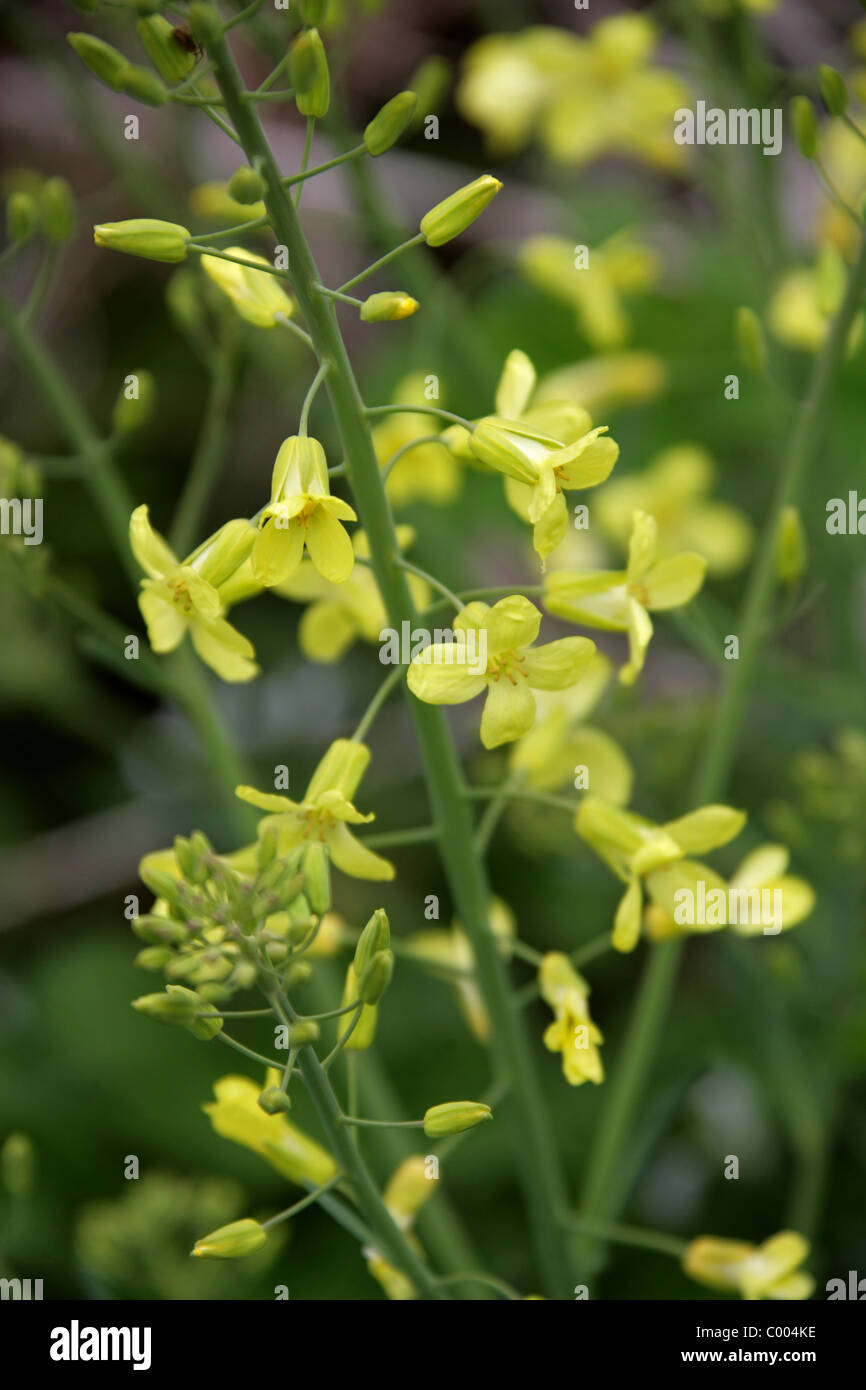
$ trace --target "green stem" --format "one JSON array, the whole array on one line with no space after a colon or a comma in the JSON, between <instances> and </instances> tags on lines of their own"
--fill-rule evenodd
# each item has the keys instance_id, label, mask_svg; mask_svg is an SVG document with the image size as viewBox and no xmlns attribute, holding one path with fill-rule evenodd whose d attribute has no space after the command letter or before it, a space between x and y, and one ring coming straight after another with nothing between
<instances>
[{"instance_id":1,"label":"green stem","mask_svg":"<svg viewBox=\"0 0 866 1390\"><path fill-rule=\"evenodd\" d=\"M362 742L395 685L399 683L403 673L402 667L398 665L386 676L379 686L351 737L353 742Z\"/></svg>"},{"instance_id":2,"label":"green stem","mask_svg":"<svg viewBox=\"0 0 866 1390\"><path fill-rule=\"evenodd\" d=\"M667 1234L587 1217L569 1217L564 1218L566 1226L582 1234L591 1234L606 1240L669 1255L681 1261L688 1247L688 1241Z\"/></svg>"},{"instance_id":3,"label":"green stem","mask_svg":"<svg viewBox=\"0 0 866 1390\"><path fill-rule=\"evenodd\" d=\"M779 477L762 544L754 560L739 621L740 660L727 663L725 682L694 786L693 804L700 805L723 796L743 719L750 685L764 643L767 610L775 587L775 548L782 511L796 500L819 439L821 417L844 354L850 328L860 308L866 282L866 239L863 235L856 263L851 271L845 295L823 349L815 361L807 392L796 417L785 463ZM652 947L615 1074L592 1149L580 1209L595 1218L616 1215L620 1198L618 1179L620 1160L639 1098L643 1093L671 997L683 949L682 941L671 941ZM584 1253L591 1268L599 1253L591 1248Z\"/></svg>"},{"instance_id":4,"label":"green stem","mask_svg":"<svg viewBox=\"0 0 866 1390\"><path fill-rule=\"evenodd\" d=\"M325 1183L308 1193L307 1196L283 1211L261 1223L263 1229L267 1229L295 1216L311 1205L319 1201L321 1197L338 1183L344 1180L344 1174L340 1171Z\"/></svg>"},{"instance_id":5,"label":"green stem","mask_svg":"<svg viewBox=\"0 0 866 1390\"><path fill-rule=\"evenodd\" d=\"M296 210L299 206L304 188L303 176L307 171L315 127L315 117L307 117L305 139L300 172L301 178L298 182L297 191L294 198L294 203Z\"/></svg>"},{"instance_id":6,"label":"green stem","mask_svg":"<svg viewBox=\"0 0 866 1390\"><path fill-rule=\"evenodd\" d=\"M424 239L423 234L419 233L391 250L340 287L341 292L347 291L394 260L409 249L420 244Z\"/></svg>"},{"instance_id":7,"label":"green stem","mask_svg":"<svg viewBox=\"0 0 866 1390\"><path fill-rule=\"evenodd\" d=\"M565 1205L564 1180L521 1020L513 1010L507 973L488 924L490 889L472 843L473 821L464 797L456 752L441 709L412 699L409 705L421 749L434 817L440 828L440 848L459 915L473 946L479 980L493 1023L493 1056L502 1080L511 1082L514 1103L511 1107L516 1153L545 1284L553 1298L567 1298L572 1283L567 1247L556 1218ZM241 138L248 159L259 158L266 184L265 201L280 242L288 247L294 290L320 359L332 364L327 384L360 517L369 540L377 583L392 627L418 620L406 576L399 564L400 551L361 397L338 325L333 304L313 289L322 281L256 113L242 99L236 67L222 39L209 48L225 103ZM321 1094L328 1081L316 1059L308 1084L318 1107L326 1112L330 1102ZM339 1152L347 1150L357 1159L351 1139L337 1123L342 1138ZM431 1289L427 1271L410 1250L414 1265L420 1265L428 1297Z\"/></svg>"}]
</instances>

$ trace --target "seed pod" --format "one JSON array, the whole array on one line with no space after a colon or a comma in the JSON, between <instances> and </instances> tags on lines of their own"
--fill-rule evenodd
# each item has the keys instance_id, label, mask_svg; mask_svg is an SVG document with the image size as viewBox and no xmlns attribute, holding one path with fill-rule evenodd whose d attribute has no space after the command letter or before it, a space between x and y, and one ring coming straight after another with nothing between
<instances>
[{"instance_id":1,"label":"seed pod","mask_svg":"<svg viewBox=\"0 0 866 1390\"><path fill-rule=\"evenodd\" d=\"M355 975L360 980L368 963L377 952L389 950L390 944L390 928L387 915L383 909L376 909L361 933L356 946L353 962Z\"/></svg>"},{"instance_id":2,"label":"seed pod","mask_svg":"<svg viewBox=\"0 0 866 1390\"><path fill-rule=\"evenodd\" d=\"M98 246L160 262L175 263L185 260L187 254L187 242L190 238L190 232L183 226L156 219L138 218L119 222L99 224L94 227L94 241Z\"/></svg>"},{"instance_id":3,"label":"seed pod","mask_svg":"<svg viewBox=\"0 0 866 1390\"><path fill-rule=\"evenodd\" d=\"M229 196L242 205L249 205L257 203L263 198L265 190L265 182L260 173L248 165L242 165L234 173L228 183L227 188Z\"/></svg>"},{"instance_id":4,"label":"seed pod","mask_svg":"<svg viewBox=\"0 0 866 1390\"><path fill-rule=\"evenodd\" d=\"M160 14L140 18L135 26L144 49L162 79L173 85L184 80L196 64L196 53L189 53L174 37L174 26Z\"/></svg>"},{"instance_id":5,"label":"seed pod","mask_svg":"<svg viewBox=\"0 0 866 1390\"><path fill-rule=\"evenodd\" d=\"M75 227L75 206L72 191L66 180L60 177L52 177L43 184L38 196L39 209L43 229L48 240L55 244L60 244L68 240L73 234Z\"/></svg>"},{"instance_id":6,"label":"seed pod","mask_svg":"<svg viewBox=\"0 0 866 1390\"><path fill-rule=\"evenodd\" d=\"M394 145L411 123L417 106L418 99L415 91L405 91L398 94L387 102L364 129L363 140L371 156L379 156Z\"/></svg>"},{"instance_id":7,"label":"seed pod","mask_svg":"<svg viewBox=\"0 0 866 1390\"><path fill-rule=\"evenodd\" d=\"M358 996L366 1005L373 1006L379 1003L392 978L394 965L394 956L390 950L377 951L368 962L358 982Z\"/></svg>"},{"instance_id":8,"label":"seed pod","mask_svg":"<svg viewBox=\"0 0 866 1390\"><path fill-rule=\"evenodd\" d=\"M311 28L303 31L293 44L290 53L290 70L297 108L301 114L310 117L320 118L327 114L330 103L330 83L327 56L317 29Z\"/></svg>"},{"instance_id":9,"label":"seed pod","mask_svg":"<svg viewBox=\"0 0 866 1390\"><path fill-rule=\"evenodd\" d=\"M483 175L454 193L431 209L421 220L420 229L428 245L436 247L446 243L463 232L483 211L501 189L501 181L490 175Z\"/></svg>"},{"instance_id":10,"label":"seed pod","mask_svg":"<svg viewBox=\"0 0 866 1390\"><path fill-rule=\"evenodd\" d=\"M266 1243L267 1237L266 1232L259 1223L251 1219L243 1219L224 1226L197 1241L191 1253L197 1258L238 1258L252 1253L260 1248Z\"/></svg>"},{"instance_id":11,"label":"seed pod","mask_svg":"<svg viewBox=\"0 0 866 1390\"><path fill-rule=\"evenodd\" d=\"M115 91L122 90L123 77L128 67L127 59L117 50L102 40L87 33L68 33L67 40L82 61L98 78Z\"/></svg>"},{"instance_id":12,"label":"seed pod","mask_svg":"<svg viewBox=\"0 0 866 1390\"><path fill-rule=\"evenodd\" d=\"M807 97L801 95L793 98L790 105L790 109L796 140L801 153L807 160L813 160L817 157L819 148L819 128L814 105Z\"/></svg>"},{"instance_id":13,"label":"seed pod","mask_svg":"<svg viewBox=\"0 0 866 1390\"><path fill-rule=\"evenodd\" d=\"M439 1137L456 1134L473 1127L492 1118L492 1112L489 1106L481 1102L457 1101L439 1104L428 1109L424 1117L424 1132L429 1137Z\"/></svg>"}]
</instances>

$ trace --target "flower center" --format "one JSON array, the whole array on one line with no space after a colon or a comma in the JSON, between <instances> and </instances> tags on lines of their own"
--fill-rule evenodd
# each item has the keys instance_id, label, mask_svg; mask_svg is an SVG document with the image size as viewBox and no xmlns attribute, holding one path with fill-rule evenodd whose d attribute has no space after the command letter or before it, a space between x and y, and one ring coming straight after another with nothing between
<instances>
[{"instance_id":1,"label":"flower center","mask_svg":"<svg viewBox=\"0 0 866 1390\"><path fill-rule=\"evenodd\" d=\"M502 677L507 678L513 686L517 686L520 677L527 678L528 672L523 664L524 658L524 653L513 650L508 651L489 658L487 674L491 680L497 681Z\"/></svg>"},{"instance_id":2,"label":"flower center","mask_svg":"<svg viewBox=\"0 0 866 1390\"><path fill-rule=\"evenodd\" d=\"M178 579L173 581L169 581L169 587L172 592L173 597L172 601L182 607L185 612L190 612L193 606L191 597L189 594L186 583L183 579Z\"/></svg>"},{"instance_id":3,"label":"flower center","mask_svg":"<svg viewBox=\"0 0 866 1390\"><path fill-rule=\"evenodd\" d=\"M337 823L334 817L330 812L317 809L313 807L307 807L302 814L302 819L304 823L303 836L305 840L317 839L322 842L326 840L328 833L335 828Z\"/></svg>"}]
</instances>

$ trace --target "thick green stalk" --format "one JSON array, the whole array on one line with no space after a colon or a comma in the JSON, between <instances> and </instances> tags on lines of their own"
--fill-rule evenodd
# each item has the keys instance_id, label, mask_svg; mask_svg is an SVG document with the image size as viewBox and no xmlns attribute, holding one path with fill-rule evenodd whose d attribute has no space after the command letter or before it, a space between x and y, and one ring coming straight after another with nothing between
<instances>
[{"instance_id":1,"label":"thick green stalk","mask_svg":"<svg viewBox=\"0 0 866 1390\"><path fill-rule=\"evenodd\" d=\"M489 886L473 846L473 820L464 797L456 753L441 710L410 698L409 706L421 750L434 817L440 829L440 848L456 906L474 948L479 981L493 1022L494 1055L501 1078L510 1081L513 1094L516 1150L545 1284L551 1298L569 1297L571 1278L566 1241L557 1222L564 1202L564 1183L522 1026L511 1000L506 970L488 925ZM364 407L330 299L313 288L321 279L254 106L245 101L234 62L223 39L208 48L227 109L250 161L258 159L266 184L265 200L279 242L287 247L293 287L321 363L330 365L326 386L336 419L361 522L369 539L374 572L391 624L399 630L402 620L414 621L417 616L406 579Z\"/></svg>"},{"instance_id":2,"label":"thick green stalk","mask_svg":"<svg viewBox=\"0 0 866 1390\"><path fill-rule=\"evenodd\" d=\"M865 233L842 303L825 344L814 365L807 393L799 408L760 549L753 564L739 621L740 660L727 663L725 683L694 784L694 804L699 805L724 796L752 677L766 637L766 619L775 584L776 540L783 508L795 502L819 440L822 415L843 357L850 329L862 303L866 281L866 237ZM615 1216L623 1198L618 1178L622 1146L626 1143L636 1105L645 1085L672 994L683 949L682 940L652 947L591 1156L580 1209L588 1217L606 1219ZM592 1246L584 1252L587 1271L595 1267L599 1250Z\"/></svg>"}]
</instances>

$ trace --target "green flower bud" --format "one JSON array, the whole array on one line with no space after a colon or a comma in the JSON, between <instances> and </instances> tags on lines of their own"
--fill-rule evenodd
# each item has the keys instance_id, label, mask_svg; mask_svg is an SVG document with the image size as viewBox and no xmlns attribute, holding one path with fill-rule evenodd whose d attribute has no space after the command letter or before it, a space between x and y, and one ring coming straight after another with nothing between
<instances>
[{"instance_id":1,"label":"green flower bud","mask_svg":"<svg viewBox=\"0 0 866 1390\"><path fill-rule=\"evenodd\" d=\"M248 205L257 203L262 199L265 191L265 182L261 175L254 169L247 165L242 165L232 176L228 183L227 188L229 196L242 205Z\"/></svg>"},{"instance_id":2,"label":"green flower bud","mask_svg":"<svg viewBox=\"0 0 866 1390\"><path fill-rule=\"evenodd\" d=\"M807 559L807 545L804 527L799 513L796 507L789 505L784 508L780 518L776 542L776 572L779 579L783 584L792 584L800 578L806 569Z\"/></svg>"},{"instance_id":3,"label":"green flower bud","mask_svg":"<svg viewBox=\"0 0 866 1390\"><path fill-rule=\"evenodd\" d=\"M372 323L402 320L414 314L419 307L418 302L404 292L379 292L368 297L361 306L360 315L362 321Z\"/></svg>"},{"instance_id":4,"label":"green flower bud","mask_svg":"<svg viewBox=\"0 0 866 1390\"><path fill-rule=\"evenodd\" d=\"M162 898L179 907L183 907L180 882L171 875L150 865L145 864L140 867L140 876L146 887L158 898Z\"/></svg>"},{"instance_id":5,"label":"green flower bud","mask_svg":"<svg viewBox=\"0 0 866 1390\"><path fill-rule=\"evenodd\" d=\"M354 954L353 965L356 977L360 980L368 963L377 952L389 950L390 944L390 929L388 917L384 910L380 908L375 911L365 926L359 937Z\"/></svg>"},{"instance_id":6,"label":"green flower bud","mask_svg":"<svg viewBox=\"0 0 866 1390\"><path fill-rule=\"evenodd\" d=\"M43 229L48 240L55 244L60 244L68 240L73 234L75 226L75 206L72 191L66 180L60 177L52 177L44 183L38 195L39 208Z\"/></svg>"},{"instance_id":7,"label":"green flower bud","mask_svg":"<svg viewBox=\"0 0 866 1390\"><path fill-rule=\"evenodd\" d=\"M237 1258L250 1254L262 1247L266 1243L267 1233L259 1223L251 1219L242 1219L222 1227L197 1241L191 1253L196 1258Z\"/></svg>"},{"instance_id":8,"label":"green flower bud","mask_svg":"<svg viewBox=\"0 0 866 1390\"><path fill-rule=\"evenodd\" d=\"M412 91L405 91L398 94L385 104L364 130L363 140L370 154L374 156L380 155L393 146L412 122L418 100L416 93Z\"/></svg>"},{"instance_id":9,"label":"green flower bud","mask_svg":"<svg viewBox=\"0 0 866 1390\"><path fill-rule=\"evenodd\" d=\"M212 1004L194 992L178 985L168 984L165 991L174 999L182 997L192 1002L194 1015L205 1014L209 1017L193 1017L187 1024L190 1032L199 1040L209 1041L223 1028L223 1021Z\"/></svg>"},{"instance_id":10,"label":"green flower bud","mask_svg":"<svg viewBox=\"0 0 866 1390\"><path fill-rule=\"evenodd\" d=\"M338 1039L343 1038L351 1027L351 1031L343 1046L350 1051L365 1050L371 1046L375 1038L378 1015L377 1006L362 1005L358 1021L352 1026L353 1014L346 1014L337 1019L338 1029ZM358 1001L358 983L354 967L351 963L347 969L341 1006L345 1007Z\"/></svg>"},{"instance_id":11,"label":"green flower bud","mask_svg":"<svg viewBox=\"0 0 866 1390\"><path fill-rule=\"evenodd\" d=\"M94 241L98 246L160 262L175 263L185 260L187 253L187 242L190 238L190 232L183 226L156 219L138 218L114 223L99 224L94 227Z\"/></svg>"},{"instance_id":12,"label":"green flower bud","mask_svg":"<svg viewBox=\"0 0 866 1390\"><path fill-rule=\"evenodd\" d=\"M813 160L817 157L819 148L819 127L816 113L813 103L806 97L801 95L793 98L790 104L790 111L797 143L801 153L807 160Z\"/></svg>"},{"instance_id":13,"label":"green flower bud","mask_svg":"<svg viewBox=\"0 0 866 1390\"><path fill-rule=\"evenodd\" d=\"M168 101L168 90L160 78L146 68L129 64L124 70L121 80L121 89L128 95L151 106L161 106Z\"/></svg>"},{"instance_id":14,"label":"green flower bud","mask_svg":"<svg viewBox=\"0 0 866 1390\"><path fill-rule=\"evenodd\" d=\"M244 959L238 962L234 968L231 978L231 982L234 987L241 990L249 989L256 981L258 977L258 969L252 961Z\"/></svg>"},{"instance_id":15,"label":"green flower bud","mask_svg":"<svg viewBox=\"0 0 866 1390\"><path fill-rule=\"evenodd\" d=\"M115 432L124 435L132 433L146 425L152 416L155 404L156 391L154 379L149 371L139 371L129 374L115 401L112 414L112 424ZM182 866L186 878L194 879L194 875ZM193 881L204 881L200 878Z\"/></svg>"},{"instance_id":16,"label":"green flower bud","mask_svg":"<svg viewBox=\"0 0 866 1390\"><path fill-rule=\"evenodd\" d=\"M189 939L189 930L184 924L173 919L154 915L146 915L134 919L131 923L132 930L142 940L150 944L163 945L181 944Z\"/></svg>"},{"instance_id":17,"label":"green flower bud","mask_svg":"<svg viewBox=\"0 0 866 1390\"><path fill-rule=\"evenodd\" d=\"M831 116L840 116L845 113L848 103L848 94L846 85L844 80L838 71L829 65L823 63L819 68L819 90L826 109Z\"/></svg>"},{"instance_id":18,"label":"green flower bud","mask_svg":"<svg viewBox=\"0 0 866 1390\"><path fill-rule=\"evenodd\" d=\"M67 40L82 61L98 78L115 91L120 91L128 66L126 58L117 50L102 40L87 33L68 33Z\"/></svg>"},{"instance_id":19,"label":"green flower bud","mask_svg":"<svg viewBox=\"0 0 866 1390\"><path fill-rule=\"evenodd\" d=\"M483 175L454 193L431 209L421 220L420 229L428 245L439 246L459 235L474 222L501 189L501 181L490 175Z\"/></svg>"},{"instance_id":20,"label":"green flower bud","mask_svg":"<svg viewBox=\"0 0 866 1390\"><path fill-rule=\"evenodd\" d=\"M152 971L162 971L167 964L173 960L174 953L170 946L149 946L138 952L134 959L134 965L141 969Z\"/></svg>"},{"instance_id":21,"label":"green flower bud","mask_svg":"<svg viewBox=\"0 0 866 1390\"><path fill-rule=\"evenodd\" d=\"M9 240L13 243L25 243L32 237L39 227L39 211L36 199L26 192L14 192L8 197L6 213Z\"/></svg>"},{"instance_id":22,"label":"green flower bud","mask_svg":"<svg viewBox=\"0 0 866 1390\"><path fill-rule=\"evenodd\" d=\"M218 13L214 7L208 3L197 2L190 5L188 16L189 26L195 38L203 45L216 42L221 38L223 31L223 26Z\"/></svg>"},{"instance_id":23,"label":"green flower bud","mask_svg":"<svg viewBox=\"0 0 866 1390\"><path fill-rule=\"evenodd\" d=\"M200 1002L194 992L170 986L174 993L163 992L142 996L132 1001L132 1007L149 1018L182 1026L188 1026L194 1021Z\"/></svg>"},{"instance_id":24,"label":"green flower bud","mask_svg":"<svg viewBox=\"0 0 866 1390\"><path fill-rule=\"evenodd\" d=\"M736 323L736 334L740 355L746 367L760 374L764 372L767 366L768 352L764 332L759 319L752 309L743 305L737 310Z\"/></svg>"},{"instance_id":25,"label":"green flower bud","mask_svg":"<svg viewBox=\"0 0 866 1390\"><path fill-rule=\"evenodd\" d=\"M466 1101L456 1101L439 1104L428 1109L424 1117L424 1131L427 1136L435 1138L456 1134L473 1127L492 1118L492 1112L489 1106L483 1103Z\"/></svg>"},{"instance_id":26,"label":"green flower bud","mask_svg":"<svg viewBox=\"0 0 866 1390\"><path fill-rule=\"evenodd\" d=\"M393 974L394 956L390 950L383 950L375 953L368 962L358 982L358 996L365 1004L371 1006L378 1004L389 984Z\"/></svg>"},{"instance_id":27,"label":"green flower bud","mask_svg":"<svg viewBox=\"0 0 866 1390\"><path fill-rule=\"evenodd\" d=\"M306 895L314 913L321 914L327 911L331 904L331 890L328 852L324 844L315 840L307 849L303 862L303 871L306 881Z\"/></svg>"},{"instance_id":28,"label":"green flower bud","mask_svg":"<svg viewBox=\"0 0 866 1390\"><path fill-rule=\"evenodd\" d=\"M410 83L411 90L415 92L417 97L417 105L414 117L412 122L413 126L421 124L425 116L436 112L443 99L451 78L451 67L447 60L439 56L432 56L422 62L413 74Z\"/></svg>"},{"instance_id":29,"label":"green flower bud","mask_svg":"<svg viewBox=\"0 0 866 1390\"><path fill-rule=\"evenodd\" d=\"M328 7L328 0L300 0L300 12L303 23L307 26L318 26L324 18Z\"/></svg>"},{"instance_id":30,"label":"green flower bud","mask_svg":"<svg viewBox=\"0 0 866 1390\"><path fill-rule=\"evenodd\" d=\"M184 332L190 334L200 333L205 328L205 321L199 276L191 270L187 269L176 272L169 280L165 292L168 309L177 326Z\"/></svg>"},{"instance_id":31,"label":"green flower bud","mask_svg":"<svg viewBox=\"0 0 866 1390\"><path fill-rule=\"evenodd\" d=\"M330 103L330 81L326 53L317 29L313 28L303 31L293 44L290 53L290 70L297 108L302 115L320 118L327 114Z\"/></svg>"},{"instance_id":32,"label":"green flower bud","mask_svg":"<svg viewBox=\"0 0 866 1390\"><path fill-rule=\"evenodd\" d=\"M286 983L289 985L301 985L307 982L312 976L313 972L313 968L311 964L305 961L299 961L291 966L286 973Z\"/></svg>"},{"instance_id":33,"label":"green flower bud","mask_svg":"<svg viewBox=\"0 0 866 1390\"><path fill-rule=\"evenodd\" d=\"M320 1035L320 1028L318 1022L314 1020L299 1020L290 1025L289 1038L290 1045L293 1049L312 1044L318 1040Z\"/></svg>"},{"instance_id":34,"label":"green flower bud","mask_svg":"<svg viewBox=\"0 0 866 1390\"><path fill-rule=\"evenodd\" d=\"M29 1195L33 1187L35 1160L35 1149L29 1136L19 1132L14 1132L8 1136L0 1151L0 1174L4 1188L12 1198L20 1199Z\"/></svg>"},{"instance_id":35,"label":"green flower bud","mask_svg":"<svg viewBox=\"0 0 866 1390\"><path fill-rule=\"evenodd\" d=\"M266 1114L271 1115L290 1112L291 1108L291 1100L287 1093L276 1086L271 1086L262 1091L258 1097L258 1105Z\"/></svg>"},{"instance_id":36,"label":"green flower bud","mask_svg":"<svg viewBox=\"0 0 866 1390\"><path fill-rule=\"evenodd\" d=\"M197 62L195 53L190 53L174 38L174 26L160 14L138 19L136 26L140 40L151 61L159 74L167 83L175 84L184 80Z\"/></svg>"}]
</instances>

